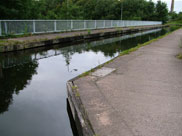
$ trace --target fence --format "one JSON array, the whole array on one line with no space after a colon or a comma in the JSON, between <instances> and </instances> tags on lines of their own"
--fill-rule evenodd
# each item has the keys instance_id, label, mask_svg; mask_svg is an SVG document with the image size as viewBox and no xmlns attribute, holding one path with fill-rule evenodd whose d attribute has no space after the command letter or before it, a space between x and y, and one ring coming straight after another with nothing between
<instances>
[{"instance_id":1,"label":"fence","mask_svg":"<svg viewBox=\"0 0 182 136\"><path fill-rule=\"evenodd\" d=\"M123 27L140 26L153 25L157 25L162 24L162 22L156 21L136 21L116 20L0 20L0 36L7 35L13 35L29 33L35 34L38 33L43 33L58 32L79 30L98 29L108 28L119 27Z\"/></svg>"}]
</instances>

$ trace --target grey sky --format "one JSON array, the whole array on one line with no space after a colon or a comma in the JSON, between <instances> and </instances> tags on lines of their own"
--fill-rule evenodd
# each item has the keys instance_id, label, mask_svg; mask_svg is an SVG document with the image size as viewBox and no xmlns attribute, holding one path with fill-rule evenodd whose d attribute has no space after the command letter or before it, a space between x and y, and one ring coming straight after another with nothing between
<instances>
[{"instance_id":1,"label":"grey sky","mask_svg":"<svg viewBox=\"0 0 182 136\"><path fill-rule=\"evenodd\" d=\"M181 11L182 13L182 0L175 0L175 5L174 9L176 12L180 12ZM166 2L168 6L168 7L170 11L171 5L171 0L160 0ZM157 0L152 0L155 2L157 2Z\"/></svg>"}]
</instances>

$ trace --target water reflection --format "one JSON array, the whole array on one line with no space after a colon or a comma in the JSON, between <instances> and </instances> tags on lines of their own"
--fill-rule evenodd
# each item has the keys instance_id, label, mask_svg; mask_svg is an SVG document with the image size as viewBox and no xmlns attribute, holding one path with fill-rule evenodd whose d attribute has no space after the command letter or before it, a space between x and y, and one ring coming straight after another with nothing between
<instances>
[{"instance_id":1,"label":"water reflection","mask_svg":"<svg viewBox=\"0 0 182 136\"><path fill-rule=\"evenodd\" d=\"M155 30L143 32L112 38L105 39L69 46L62 48L62 45L59 45L51 47L46 47L13 53L1 54L0 57L0 113L5 113L0 115L0 131L2 135L11 136L11 135L18 136L26 135L27 136L38 136L42 135L47 136L51 135L56 136L69 136L73 135L69 126L69 119L67 114L66 101L66 81L88 70L117 56L120 52L157 37L167 32L166 30L157 29ZM75 127L71 124L73 129Z\"/></svg>"},{"instance_id":2,"label":"water reflection","mask_svg":"<svg viewBox=\"0 0 182 136\"><path fill-rule=\"evenodd\" d=\"M32 78L32 75L36 74L36 68L38 67L38 63L35 61L29 61L31 62L22 65L18 65L12 68L4 69L0 68L0 104L0 114L8 110L9 105L11 104L13 99L12 96L15 92L17 95L21 89L22 90L28 85L29 85Z\"/></svg>"},{"instance_id":3,"label":"water reflection","mask_svg":"<svg viewBox=\"0 0 182 136\"><path fill-rule=\"evenodd\" d=\"M157 29L155 30L151 30L149 31L126 35L119 37L105 39L97 41L89 42L81 44L79 44L75 46L70 46L62 48L59 47L52 50L41 50L41 49L37 51L35 50L32 52L28 52L21 54L12 53L0 56L0 64L1 64L3 68L8 68L13 67L18 65L22 65L26 63L38 60L43 59L54 56L57 56L62 54L65 58L66 64L69 65L72 58L71 56L76 53L80 54L86 51L92 51L96 53L101 52L107 57L114 57L115 53L122 52L122 51L130 48L134 45L139 44L157 37L163 33L167 32L166 31L165 29ZM117 46L120 45L122 46Z\"/></svg>"}]
</instances>

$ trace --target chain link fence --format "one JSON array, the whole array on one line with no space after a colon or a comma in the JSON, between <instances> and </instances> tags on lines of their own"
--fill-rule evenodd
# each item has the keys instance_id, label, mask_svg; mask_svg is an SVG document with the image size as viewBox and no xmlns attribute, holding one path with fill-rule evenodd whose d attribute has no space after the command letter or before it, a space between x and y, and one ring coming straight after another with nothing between
<instances>
[{"instance_id":1,"label":"chain link fence","mask_svg":"<svg viewBox=\"0 0 182 136\"><path fill-rule=\"evenodd\" d=\"M0 20L0 36L7 35L17 35L29 33L35 34L38 33L45 33L58 32L71 31L82 30L101 29L106 28L125 27L141 26L152 25L158 25L162 24L162 22L156 21L135 21L115 20Z\"/></svg>"}]
</instances>

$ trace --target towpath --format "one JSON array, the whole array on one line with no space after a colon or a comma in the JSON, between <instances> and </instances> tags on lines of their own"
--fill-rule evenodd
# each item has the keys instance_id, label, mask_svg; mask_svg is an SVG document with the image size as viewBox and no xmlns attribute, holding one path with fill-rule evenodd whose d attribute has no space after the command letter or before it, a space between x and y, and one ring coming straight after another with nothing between
<instances>
[{"instance_id":1,"label":"towpath","mask_svg":"<svg viewBox=\"0 0 182 136\"><path fill-rule=\"evenodd\" d=\"M182 28L165 37L146 46L142 47L138 50L127 55L119 57L102 68L84 77L74 79L73 83L79 88L77 93L80 98L85 109L92 127L95 132L98 136L182 136L182 61L175 56L182 51L179 45L182 44Z\"/></svg>"}]
</instances>

